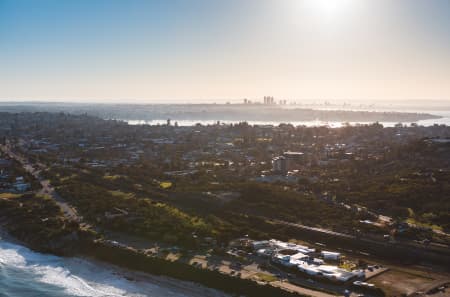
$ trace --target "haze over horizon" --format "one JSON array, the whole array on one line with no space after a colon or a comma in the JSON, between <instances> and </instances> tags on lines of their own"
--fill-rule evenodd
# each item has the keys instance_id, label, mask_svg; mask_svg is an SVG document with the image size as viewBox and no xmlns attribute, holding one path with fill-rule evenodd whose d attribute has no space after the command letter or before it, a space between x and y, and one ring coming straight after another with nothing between
<instances>
[{"instance_id":1,"label":"haze over horizon","mask_svg":"<svg viewBox=\"0 0 450 297\"><path fill-rule=\"evenodd\" d=\"M429 99L435 101L450 102L450 2L445 0L376 0L247 0L213 1L209 0L131 1L82 0L76 1L43 0L39 1L13 0L0 0L0 101L57 101L125 103L200 102L222 103L226 100L255 99L267 95L290 100L301 100L370 103Z\"/></svg>"}]
</instances>

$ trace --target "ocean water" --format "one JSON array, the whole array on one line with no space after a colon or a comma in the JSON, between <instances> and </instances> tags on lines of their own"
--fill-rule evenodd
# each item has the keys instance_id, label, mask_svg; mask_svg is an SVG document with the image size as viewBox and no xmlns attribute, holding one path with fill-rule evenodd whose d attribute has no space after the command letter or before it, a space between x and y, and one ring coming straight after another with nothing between
<instances>
[{"instance_id":1,"label":"ocean water","mask_svg":"<svg viewBox=\"0 0 450 297\"><path fill-rule=\"evenodd\" d=\"M103 265L78 258L66 258L37 253L23 246L0 239L0 297L61 297L76 296L103 297L130 296L171 297L224 296L226 295L189 283L178 282L171 280L161 281L156 277L145 278L140 275L134 279L126 278L121 270L117 268Z\"/></svg>"},{"instance_id":2,"label":"ocean water","mask_svg":"<svg viewBox=\"0 0 450 297\"><path fill-rule=\"evenodd\" d=\"M316 120L312 121L294 121L290 122L274 121L246 121L251 125L270 125L277 126L282 123L289 123L295 126L317 127L318 126L328 126L331 128L337 128L342 127L345 123L338 121L325 121ZM450 126L450 110L447 108L442 110L427 110L425 111L417 109L405 110L367 110L370 111L381 111L414 112L427 112L436 115L441 116L441 118L437 119L424 120L415 122L417 124L422 126L445 125ZM197 124L206 125L213 125L217 123L217 121L207 120L172 120L172 124L176 122L180 126L193 126ZM151 121L143 120L123 120L132 125L164 125L167 123L167 119L156 119ZM393 127L399 122L379 122L385 127ZM235 124L240 121L221 120L221 124ZM349 122L350 125L365 124L371 124L374 122ZM403 122L404 125L411 125L413 122ZM352 111L356 109L348 109ZM241 120L245 122L245 119Z\"/></svg>"}]
</instances>

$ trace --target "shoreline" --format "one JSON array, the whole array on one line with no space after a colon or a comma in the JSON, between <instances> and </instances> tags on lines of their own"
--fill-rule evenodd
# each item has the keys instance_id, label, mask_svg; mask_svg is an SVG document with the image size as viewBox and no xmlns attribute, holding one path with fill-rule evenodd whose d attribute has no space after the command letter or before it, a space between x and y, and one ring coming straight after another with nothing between
<instances>
[{"instance_id":1,"label":"shoreline","mask_svg":"<svg viewBox=\"0 0 450 297\"><path fill-rule=\"evenodd\" d=\"M84 240L73 244L78 245L75 253L68 255L63 252L59 253L60 250L40 250L39 246L29 244L9 235L6 230L2 228L0 240L9 243L26 248L35 253L43 255L55 256L61 259L80 261L102 268L121 279L135 284L141 282L145 291L145 283L180 294L180 297L228 297L235 296L258 297L297 297L306 295L266 284L261 284L252 280L233 277L222 273L196 268L190 265L151 257L130 250L109 246L100 242ZM96 283L102 285L101 281Z\"/></svg>"},{"instance_id":2,"label":"shoreline","mask_svg":"<svg viewBox=\"0 0 450 297\"><path fill-rule=\"evenodd\" d=\"M102 268L110 272L119 278L124 279L135 284L143 283L147 283L182 294L182 296L186 295L190 297L202 297L206 296L217 297L230 297L230 295L218 290L204 286L198 283L180 280L167 276L159 276L144 272L132 270L125 267L99 260L89 256L82 255L78 255L71 257L59 256L52 253L42 253L33 249L25 243L13 237L0 225L0 241L24 247L36 253L44 255L50 255L82 262L85 261L97 267Z\"/></svg>"},{"instance_id":3,"label":"shoreline","mask_svg":"<svg viewBox=\"0 0 450 297\"><path fill-rule=\"evenodd\" d=\"M5 228L3 224L0 224L0 241L5 241L14 244L23 246L30 249L30 250L34 250L24 242L10 235L6 229Z\"/></svg>"},{"instance_id":4,"label":"shoreline","mask_svg":"<svg viewBox=\"0 0 450 297\"><path fill-rule=\"evenodd\" d=\"M318 121L323 122L356 122L360 123L373 122L414 123L425 121L442 120L443 116L427 112L421 109L415 110L407 110L403 108L374 110L369 108L353 108L322 106L318 107L295 105L291 106L279 105L251 104L147 104L126 104L118 106L114 104L64 103L26 103L22 106L5 104L0 102L4 112L14 113L31 111L36 112L62 112L72 114L86 114L104 119L124 119L144 121L157 121L162 120L203 122L211 121L232 122L260 122L264 121L285 123Z\"/></svg>"},{"instance_id":5,"label":"shoreline","mask_svg":"<svg viewBox=\"0 0 450 297\"><path fill-rule=\"evenodd\" d=\"M422 120L415 122L398 122L394 121L388 122L376 122L372 121L366 122L358 121L354 122L336 121L322 121L318 120L302 121L246 121L224 120L219 121L221 125L233 125L245 122L251 126L277 126L282 124L291 125L298 127L305 127L309 128L314 127L341 128L347 125L352 126L368 126L376 124L381 124L385 128L392 128L399 124L409 126L412 124L416 124L420 127L427 127L435 125L450 125L450 118L446 117L441 117L440 119L432 120ZM167 124L167 119L140 120L136 119L115 119L105 118L105 120L115 120L126 123L133 126L136 125L163 126ZM178 127L192 127L198 124L204 126L217 125L217 120L172 120L177 123Z\"/></svg>"},{"instance_id":6,"label":"shoreline","mask_svg":"<svg viewBox=\"0 0 450 297\"><path fill-rule=\"evenodd\" d=\"M106 262L104 262L88 256L78 256L73 258L84 260L113 272L113 274L125 279L134 283L145 282L149 282L158 286L177 290L184 294L188 292L190 297L202 297L206 296L217 297L228 297L232 296L221 291L192 282L180 280L167 276L159 276L144 272L132 270L125 267L119 266ZM204 294L208 292L208 296Z\"/></svg>"}]
</instances>

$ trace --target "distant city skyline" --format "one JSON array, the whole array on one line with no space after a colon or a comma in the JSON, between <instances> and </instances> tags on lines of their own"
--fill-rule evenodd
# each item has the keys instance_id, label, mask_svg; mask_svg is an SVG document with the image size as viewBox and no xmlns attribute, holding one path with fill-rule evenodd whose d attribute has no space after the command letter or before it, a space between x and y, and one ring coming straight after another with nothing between
<instances>
[{"instance_id":1,"label":"distant city skyline","mask_svg":"<svg viewBox=\"0 0 450 297\"><path fill-rule=\"evenodd\" d=\"M211 102L223 103L227 101L237 102L245 98L263 100L263 96L274 96L276 100L315 102L379 103L392 101L419 100L450 101L450 0L283 0L167 0L163 1L143 0L44 0L38 1L16 0L0 0L0 101L56 101L128 103Z\"/></svg>"}]
</instances>

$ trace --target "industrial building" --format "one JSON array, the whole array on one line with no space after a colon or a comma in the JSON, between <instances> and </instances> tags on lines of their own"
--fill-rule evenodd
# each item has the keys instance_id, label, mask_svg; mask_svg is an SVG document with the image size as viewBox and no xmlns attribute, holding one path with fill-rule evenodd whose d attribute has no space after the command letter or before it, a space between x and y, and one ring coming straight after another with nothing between
<instances>
[{"instance_id":1,"label":"industrial building","mask_svg":"<svg viewBox=\"0 0 450 297\"><path fill-rule=\"evenodd\" d=\"M250 244L258 256L265 257L270 257L273 262L291 269L296 269L300 272L312 276L327 279L331 281L342 282L347 282L358 278L362 278L366 275L363 270L356 270L350 271L340 268L335 265L328 265L324 262L328 260L335 261L340 259L341 255L340 253L328 251L324 251L317 253L315 249L305 246L272 239L271 240L259 241L255 241Z\"/></svg>"}]
</instances>

